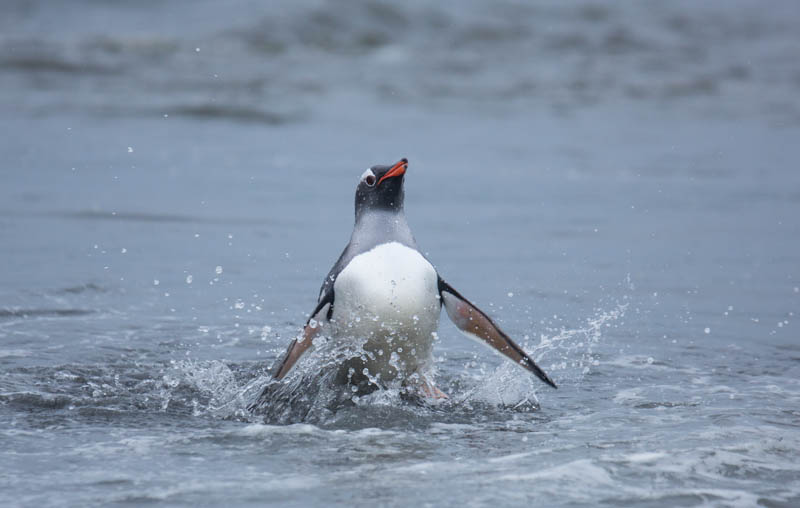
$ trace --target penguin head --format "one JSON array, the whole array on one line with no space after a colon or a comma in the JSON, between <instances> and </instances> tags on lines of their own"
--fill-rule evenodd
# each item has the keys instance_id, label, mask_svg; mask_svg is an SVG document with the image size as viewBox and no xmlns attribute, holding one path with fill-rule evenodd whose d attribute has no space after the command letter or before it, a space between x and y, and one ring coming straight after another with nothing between
<instances>
[{"instance_id":1,"label":"penguin head","mask_svg":"<svg viewBox=\"0 0 800 508\"><path fill-rule=\"evenodd\" d=\"M403 189L404 177L408 164L408 160L404 158L391 166L381 165L372 166L363 173L356 190L355 201L355 208L357 217L365 211L376 210L399 212L403 210L404 191Z\"/></svg>"}]
</instances>

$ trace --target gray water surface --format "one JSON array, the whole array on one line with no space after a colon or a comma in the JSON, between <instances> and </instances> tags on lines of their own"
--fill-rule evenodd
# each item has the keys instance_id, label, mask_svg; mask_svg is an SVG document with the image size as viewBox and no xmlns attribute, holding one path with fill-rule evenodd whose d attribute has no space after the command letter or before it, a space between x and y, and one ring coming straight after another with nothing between
<instances>
[{"instance_id":1,"label":"gray water surface","mask_svg":"<svg viewBox=\"0 0 800 508\"><path fill-rule=\"evenodd\" d=\"M501 2L296 2L278 6L254 2L79 2L8 1L0 6L0 504L6 506L166 505L403 506L797 506L800 502L800 271L800 10L794 2L628 3L615 5ZM420 246L452 285L492 315L560 385L557 392L460 335L444 316L436 351L439 387L451 396L445 404L419 407L386 390L330 412L313 393L292 386L303 412L284 411L278 402L256 414L246 410L269 380L268 370L313 310L320 282L349 238L355 185L366 166L389 163L407 156L406 212Z\"/></svg>"}]
</instances>

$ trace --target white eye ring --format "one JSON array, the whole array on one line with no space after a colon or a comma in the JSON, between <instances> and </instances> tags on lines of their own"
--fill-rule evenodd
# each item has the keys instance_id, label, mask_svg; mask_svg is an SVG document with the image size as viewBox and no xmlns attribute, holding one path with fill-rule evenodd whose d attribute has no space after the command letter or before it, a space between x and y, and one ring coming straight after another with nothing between
<instances>
[{"instance_id":1,"label":"white eye ring","mask_svg":"<svg viewBox=\"0 0 800 508\"><path fill-rule=\"evenodd\" d=\"M376 182L376 178L374 174L371 169L367 169L362 175L362 181L363 181L370 187L374 186Z\"/></svg>"}]
</instances>

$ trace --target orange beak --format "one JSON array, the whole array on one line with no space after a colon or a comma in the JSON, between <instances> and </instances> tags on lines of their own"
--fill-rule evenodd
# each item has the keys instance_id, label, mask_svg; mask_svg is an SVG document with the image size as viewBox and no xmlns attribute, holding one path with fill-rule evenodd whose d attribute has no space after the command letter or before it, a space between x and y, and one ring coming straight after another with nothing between
<instances>
[{"instance_id":1,"label":"orange beak","mask_svg":"<svg viewBox=\"0 0 800 508\"><path fill-rule=\"evenodd\" d=\"M378 185L385 180L389 178L400 176L404 175L407 169L408 165L408 161L405 157L391 167L391 169L378 181Z\"/></svg>"}]
</instances>

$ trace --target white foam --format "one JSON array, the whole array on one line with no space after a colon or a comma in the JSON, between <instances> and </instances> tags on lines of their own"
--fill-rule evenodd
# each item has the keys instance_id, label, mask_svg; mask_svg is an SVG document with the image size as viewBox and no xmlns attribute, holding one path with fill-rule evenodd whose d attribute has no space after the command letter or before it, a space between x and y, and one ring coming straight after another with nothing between
<instances>
[{"instance_id":1,"label":"white foam","mask_svg":"<svg viewBox=\"0 0 800 508\"><path fill-rule=\"evenodd\" d=\"M524 452L520 453L516 453L497 457L488 458L488 463L499 463L514 462L519 460L523 458L531 456L534 452Z\"/></svg>"},{"instance_id":2,"label":"white foam","mask_svg":"<svg viewBox=\"0 0 800 508\"><path fill-rule=\"evenodd\" d=\"M643 463L652 463L667 456L667 454L662 452L643 452L639 453L630 454L624 457L627 462L640 464Z\"/></svg>"},{"instance_id":3,"label":"white foam","mask_svg":"<svg viewBox=\"0 0 800 508\"><path fill-rule=\"evenodd\" d=\"M500 480L521 481L565 481L574 482L585 487L594 486L594 487L612 485L614 482L609 473L602 467L596 464L591 459L579 459L570 462L537 471L524 473L512 473L500 476Z\"/></svg>"},{"instance_id":4,"label":"white foam","mask_svg":"<svg viewBox=\"0 0 800 508\"><path fill-rule=\"evenodd\" d=\"M284 425L252 424L247 425L235 433L242 436L251 437L262 437L282 434L307 435L315 434L324 432L320 428L310 424L301 424Z\"/></svg>"},{"instance_id":5,"label":"white foam","mask_svg":"<svg viewBox=\"0 0 800 508\"><path fill-rule=\"evenodd\" d=\"M624 404L629 402L642 400L644 398L641 396L642 388L637 387L619 390L615 395L613 401L618 404Z\"/></svg>"}]
</instances>

